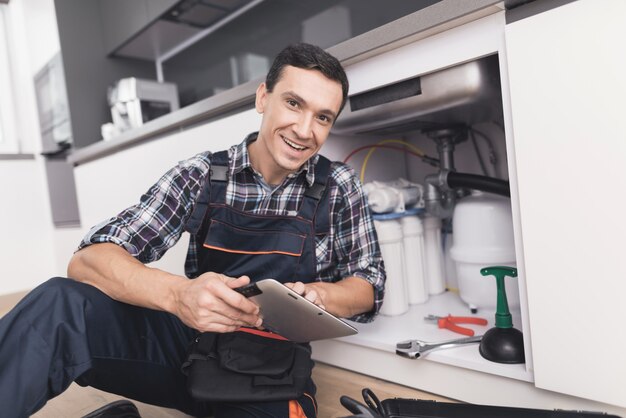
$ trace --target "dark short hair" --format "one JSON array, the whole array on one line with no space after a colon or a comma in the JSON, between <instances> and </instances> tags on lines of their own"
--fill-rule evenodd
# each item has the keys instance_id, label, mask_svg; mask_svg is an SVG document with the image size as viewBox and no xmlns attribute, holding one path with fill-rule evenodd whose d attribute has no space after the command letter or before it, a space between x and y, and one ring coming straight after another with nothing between
<instances>
[{"instance_id":1,"label":"dark short hair","mask_svg":"<svg viewBox=\"0 0 626 418\"><path fill-rule=\"evenodd\" d=\"M337 59L319 47L305 43L298 43L289 46L282 50L276 57L266 77L265 83L267 91L272 92L282 75L282 71L285 66L291 66L304 69L314 69L320 71L324 76L341 84L343 96L339 114L347 101L349 86L348 80L343 68Z\"/></svg>"}]
</instances>

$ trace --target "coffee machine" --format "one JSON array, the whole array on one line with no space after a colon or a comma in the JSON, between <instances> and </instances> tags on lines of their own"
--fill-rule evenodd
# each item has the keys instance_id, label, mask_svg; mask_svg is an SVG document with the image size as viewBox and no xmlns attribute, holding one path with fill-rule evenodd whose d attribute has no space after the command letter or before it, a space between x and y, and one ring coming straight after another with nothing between
<instances>
[{"instance_id":1,"label":"coffee machine","mask_svg":"<svg viewBox=\"0 0 626 418\"><path fill-rule=\"evenodd\" d=\"M139 127L149 121L178 109L179 105L177 86L172 83L128 77L120 80L108 90L108 102L111 110L112 120L116 131L121 133L127 130Z\"/></svg>"}]
</instances>

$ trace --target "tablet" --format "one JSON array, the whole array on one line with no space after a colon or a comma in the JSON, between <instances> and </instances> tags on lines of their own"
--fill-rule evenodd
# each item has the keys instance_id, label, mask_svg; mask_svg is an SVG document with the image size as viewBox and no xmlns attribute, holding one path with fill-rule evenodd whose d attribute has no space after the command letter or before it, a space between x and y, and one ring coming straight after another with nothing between
<instances>
[{"instance_id":1,"label":"tablet","mask_svg":"<svg viewBox=\"0 0 626 418\"><path fill-rule=\"evenodd\" d=\"M306 342L352 335L356 334L359 330L321 308L274 279L265 279L234 290L244 295L259 306L264 328L295 342Z\"/></svg>"}]
</instances>

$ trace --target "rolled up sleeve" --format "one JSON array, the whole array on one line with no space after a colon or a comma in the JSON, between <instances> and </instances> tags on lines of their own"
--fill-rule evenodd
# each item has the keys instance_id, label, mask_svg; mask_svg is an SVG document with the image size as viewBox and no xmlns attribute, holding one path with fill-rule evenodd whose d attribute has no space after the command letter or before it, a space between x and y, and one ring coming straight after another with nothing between
<instances>
[{"instance_id":1,"label":"rolled up sleeve","mask_svg":"<svg viewBox=\"0 0 626 418\"><path fill-rule=\"evenodd\" d=\"M160 259L181 237L185 223L193 209L195 201L201 189L203 180L208 172L209 164L205 154L199 154L193 158L183 161L163 175L146 193L142 195L138 203L124 210L117 215L106 220L92 227L79 245L78 250L97 243L111 243L121 246L131 255L143 263L149 263Z\"/></svg>"}]
</instances>

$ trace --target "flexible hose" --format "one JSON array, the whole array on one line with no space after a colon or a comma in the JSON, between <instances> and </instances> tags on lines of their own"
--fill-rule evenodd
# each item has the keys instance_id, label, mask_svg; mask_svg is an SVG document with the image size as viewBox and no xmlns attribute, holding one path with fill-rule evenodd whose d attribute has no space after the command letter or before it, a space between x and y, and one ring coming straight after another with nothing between
<instances>
[{"instance_id":1,"label":"flexible hose","mask_svg":"<svg viewBox=\"0 0 626 418\"><path fill-rule=\"evenodd\" d=\"M396 139L387 139L377 143L376 145L382 145L386 144L393 143L401 144L406 146L415 153L424 158L426 155L422 150L415 146L405 141ZM368 152L363 162L360 174L360 182L364 183L365 172L368 162L370 158L377 148L371 148Z\"/></svg>"},{"instance_id":2,"label":"flexible hose","mask_svg":"<svg viewBox=\"0 0 626 418\"><path fill-rule=\"evenodd\" d=\"M469 188L482 191L496 194L507 197L510 197L510 189L509 182L507 181L485 176L471 174L454 172L449 172L447 176L447 183L449 188Z\"/></svg>"}]
</instances>

